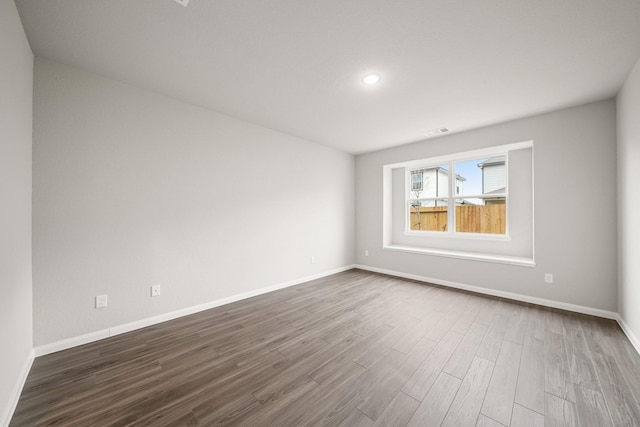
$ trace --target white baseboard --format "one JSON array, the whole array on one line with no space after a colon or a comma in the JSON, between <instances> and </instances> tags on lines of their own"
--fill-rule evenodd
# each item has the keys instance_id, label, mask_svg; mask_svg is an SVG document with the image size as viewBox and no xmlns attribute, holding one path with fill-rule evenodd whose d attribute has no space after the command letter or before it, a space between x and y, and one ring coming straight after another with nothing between
<instances>
[{"instance_id":1,"label":"white baseboard","mask_svg":"<svg viewBox=\"0 0 640 427\"><path fill-rule=\"evenodd\" d=\"M79 346L110 337L109 329L105 329L78 336L69 338L55 342L35 347L34 349L35 357L41 356L70 348Z\"/></svg>"},{"instance_id":2,"label":"white baseboard","mask_svg":"<svg viewBox=\"0 0 640 427\"><path fill-rule=\"evenodd\" d=\"M498 297L560 309L610 319L617 320L619 317L617 313L610 311L551 300L519 294L480 287L472 285L411 274L362 265L355 265L355 268L373 272L435 284L478 293Z\"/></svg>"},{"instance_id":3,"label":"white baseboard","mask_svg":"<svg viewBox=\"0 0 640 427\"><path fill-rule=\"evenodd\" d=\"M622 317L618 313L617 319L616 319L622 329L635 349L640 356L640 340L631 329Z\"/></svg>"},{"instance_id":4,"label":"white baseboard","mask_svg":"<svg viewBox=\"0 0 640 427\"><path fill-rule=\"evenodd\" d=\"M0 426L4 427L8 427L16 408L28 375L29 373L35 357L34 351L32 349L25 362L19 376L18 380L14 386L10 399L7 403L7 406L0 411Z\"/></svg>"},{"instance_id":5,"label":"white baseboard","mask_svg":"<svg viewBox=\"0 0 640 427\"><path fill-rule=\"evenodd\" d=\"M334 274L346 271L354 268L354 265L348 265L340 268L296 279L282 283L238 294L190 307L116 326L106 329L36 347L34 351L36 357L48 354L89 343L113 336L139 329L192 314L238 301L321 278Z\"/></svg>"}]
</instances>

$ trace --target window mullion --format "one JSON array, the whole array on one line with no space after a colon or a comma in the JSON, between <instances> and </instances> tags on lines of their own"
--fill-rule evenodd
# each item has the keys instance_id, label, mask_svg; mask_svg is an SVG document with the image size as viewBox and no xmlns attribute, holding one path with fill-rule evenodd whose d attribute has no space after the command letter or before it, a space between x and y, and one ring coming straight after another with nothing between
<instances>
[{"instance_id":1,"label":"window mullion","mask_svg":"<svg viewBox=\"0 0 640 427\"><path fill-rule=\"evenodd\" d=\"M456 179L455 162L450 160L449 165L450 174L449 181L449 202L448 206L449 212L449 222L450 226L448 228L449 233L455 233L456 231L455 223L456 219L455 214L455 197Z\"/></svg>"}]
</instances>

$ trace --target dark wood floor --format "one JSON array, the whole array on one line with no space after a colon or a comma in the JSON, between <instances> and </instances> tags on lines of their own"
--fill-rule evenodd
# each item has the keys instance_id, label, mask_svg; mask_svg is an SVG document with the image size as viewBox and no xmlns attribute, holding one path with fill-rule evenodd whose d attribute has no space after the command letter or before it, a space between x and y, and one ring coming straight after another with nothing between
<instances>
[{"instance_id":1,"label":"dark wood floor","mask_svg":"<svg viewBox=\"0 0 640 427\"><path fill-rule=\"evenodd\" d=\"M36 359L10 426L58 425L63 426L207 426L221 424L256 426L341 425L348 426L640 426L640 358L615 322L476 295L358 270L354 270Z\"/></svg>"}]
</instances>

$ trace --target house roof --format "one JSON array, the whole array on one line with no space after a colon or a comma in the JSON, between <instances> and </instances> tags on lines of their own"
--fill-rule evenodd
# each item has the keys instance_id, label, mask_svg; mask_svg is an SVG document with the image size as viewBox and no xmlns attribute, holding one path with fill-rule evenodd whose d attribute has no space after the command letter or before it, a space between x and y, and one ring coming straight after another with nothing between
<instances>
[{"instance_id":1,"label":"house roof","mask_svg":"<svg viewBox=\"0 0 640 427\"><path fill-rule=\"evenodd\" d=\"M488 192L483 194L490 194L488 195L495 194L501 194L505 192L506 188L504 187Z\"/></svg>"},{"instance_id":2,"label":"house roof","mask_svg":"<svg viewBox=\"0 0 640 427\"><path fill-rule=\"evenodd\" d=\"M434 170L441 171L448 176L449 172L450 171L446 169L439 166L435 166L437 167L432 167L421 169L416 169L411 171L414 172L425 172L430 170ZM466 178L458 174L456 174L456 178L462 181L466 181Z\"/></svg>"},{"instance_id":3,"label":"house roof","mask_svg":"<svg viewBox=\"0 0 640 427\"><path fill-rule=\"evenodd\" d=\"M502 155L504 156L498 156L490 158L478 164L477 166L482 169L486 166L490 166L499 165L505 164L506 160L506 156Z\"/></svg>"}]
</instances>

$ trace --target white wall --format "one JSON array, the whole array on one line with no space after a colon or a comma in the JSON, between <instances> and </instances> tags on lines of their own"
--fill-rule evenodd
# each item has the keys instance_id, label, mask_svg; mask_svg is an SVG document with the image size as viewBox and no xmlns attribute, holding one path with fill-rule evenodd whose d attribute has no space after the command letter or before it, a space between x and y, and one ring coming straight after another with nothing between
<instances>
[{"instance_id":1,"label":"white wall","mask_svg":"<svg viewBox=\"0 0 640 427\"><path fill-rule=\"evenodd\" d=\"M238 120L38 57L35 66L34 103L34 342L38 346L346 266L353 263L354 156ZM109 294L109 307L94 309L94 295ZM153 283L162 285L162 297L150 298L149 288Z\"/></svg>"},{"instance_id":2,"label":"white wall","mask_svg":"<svg viewBox=\"0 0 640 427\"><path fill-rule=\"evenodd\" d=\"M31 258L31 159L33 57L13 0L0 0L0 240L0 343L4 344L0 356L0 425L8 424L24 374L30 363L32 348L32 291Z\"/></svg>"},{"instance_id":3,"label":"white wall","mask_svg":"<svg viewBox=\"0 0 640 427\"><path fill-rule=\"evenodd\" d=\"M486 288L493 291L513 293L615 312L617 303L616 278L616 182L614 171L616 166L616 121L614 100L608 100L399 147L356 156L356 262L365 266ZM406 253L382 249L382 169L383 165L530 140L534 140L534 169L535 267L529 267L450 258L424 254ZM554 285L544 283L544 273L554 273ZM369 257L364 256L364 250L369 250ZM574 184L572 188L567 186L568 181Z\"/></svg>"},{"instance_id":4,"label":"white wall","mask_svg":"<svg viewBox=\"0 0 640 427\"><path fill-rule=\"evenodd\" d=\"M620 314L635 336L640 339L640 224L638 220L640 216L640 59L629 76L617 98L618 125L617 129L618 145L618 189L619 193L618 202L619 215L618 234L619 268L618 308Z\"/></svg>"}]
</instances>

